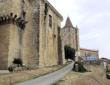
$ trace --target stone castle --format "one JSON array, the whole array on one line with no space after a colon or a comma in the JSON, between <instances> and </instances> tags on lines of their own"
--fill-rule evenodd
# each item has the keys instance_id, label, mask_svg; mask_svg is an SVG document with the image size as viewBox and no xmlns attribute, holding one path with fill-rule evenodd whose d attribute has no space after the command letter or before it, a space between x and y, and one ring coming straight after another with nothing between
<instances>
[{"instance_id":1,"label":"stone castle","mask_svg":"<svg viewBox=\"0 0 110 85\"><path fill-rule=\"evenodd\" d=\"M59 64L63 64L65 63L64 46L65 44L69 45L74 48L75 48L76 52L76 56L80 56L79 34L79 32L78 28L73 26L68 16L66 23L66 24L62 30L61 27L61 23L63 19L62 15L46 0L0 0L0 45L0 69L7 69L12 63L15 57L16 58L21 58L23 62L24 65L30 68L36 68L46 66L54 65Z\"/></svg>"}]
</instances>

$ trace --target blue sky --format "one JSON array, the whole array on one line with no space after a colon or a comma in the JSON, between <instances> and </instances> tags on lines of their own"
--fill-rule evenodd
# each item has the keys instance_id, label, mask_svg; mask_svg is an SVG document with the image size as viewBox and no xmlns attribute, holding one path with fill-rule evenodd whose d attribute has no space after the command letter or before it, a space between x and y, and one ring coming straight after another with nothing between
<instances>
[{"instance_id":1,"label":"blue sky","mask_svg":"<svg viewBox=\"0 0 110 85\"><path fill-rule=\"evenodd\" d=\"M62 21L62 26L64 26L67 16L69 16L70 17L73 24L75 26L77 25L79 29L80 33L80 47L85 48L94 49L99 50L99 53L100 57L105 57L110 59L110 37L109 39L110 35L110 0L49 0L50 3L61 13L64 18L63 23Z\"/></svg>"}]
</instances>

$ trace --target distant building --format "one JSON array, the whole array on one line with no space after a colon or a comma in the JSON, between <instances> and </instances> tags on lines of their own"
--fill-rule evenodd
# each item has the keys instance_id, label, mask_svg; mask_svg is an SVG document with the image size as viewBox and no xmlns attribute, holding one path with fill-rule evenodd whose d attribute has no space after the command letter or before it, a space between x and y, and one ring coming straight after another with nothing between
<instances>
[{"instance_id":1,"label":"distant building","mask_svg":"<svg viewBox=\"0 0 110 85\"><path fill-rule=\"evenodd\" d=\"M97 58L93 56L87 56L86 60L88 61L92 61L97 60Z\"/></svg>"},{"instance_id":2,"label":"distant building","mask_svg":"<svg viewBox=\"0 0 110 85\"><path fill-rule=\"evenodd\" d=\"M110 59L107 59L107 58L102 58L100 59L100 62L104 63L105 65L104 66L105 68L108 67L108 69L110 70ZM105 67L106 66L106 67Z\"/></svg>"},{"instance_id":3,"label":"distant building","mask_svg":"<svg viewBox=\"0 0 110 85\"><path fill-rule=\"evenodd\" d=\"M98 60L99 58L99 54L98 50L87 49L85 48L80 48L80 55L83 59L84 60L90 60L88 61Z\"/></svg>"}]
</instances>

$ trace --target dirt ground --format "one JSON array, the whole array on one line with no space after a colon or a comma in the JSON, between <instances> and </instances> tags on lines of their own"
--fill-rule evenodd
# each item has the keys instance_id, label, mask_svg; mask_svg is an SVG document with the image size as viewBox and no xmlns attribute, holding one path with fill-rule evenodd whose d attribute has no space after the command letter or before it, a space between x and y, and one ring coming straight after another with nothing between
<instances>
[{"instance_id":1,"label":"dirt ground","mask_svg":"<svg viewBox=\"0 0 110 85\"><path fill-rule=\"evenodd\" d=\"M110 85L110 80L107 80L102 66L87 66L88 69L92 71L93 72L88 72L82 73L74 72L72 71L59 81L53 85Z\"/></svg>"}]
</instances>

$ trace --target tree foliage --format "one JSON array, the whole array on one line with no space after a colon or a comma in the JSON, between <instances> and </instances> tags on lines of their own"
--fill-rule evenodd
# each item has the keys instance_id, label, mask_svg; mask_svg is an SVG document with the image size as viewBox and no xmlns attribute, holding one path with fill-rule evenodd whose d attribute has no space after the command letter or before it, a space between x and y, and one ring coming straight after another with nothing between
<instances>
[{"instance_id":1,"label":"tree foliage","mask_svg":"<svg viewBox=\"0 0 110 85\"><path fill-rule=\"evenodd\" d=\"M75 49L70 47L70 46L65 45L64 50L65 48L65 59L68 59L66 60L70 59L74 60L75 58Z\"/></svg>"},{"instance_id":2,"label":"tree foliage","mask_svg":"<svg viewBox=\"0 0 110 85\"><path fill-rule=\"evenodd\" d=\"M17 64L22 65L22 60L19 58L15 58L13 62L13 64Z\"/></svg>"},{"instance_id":3,"label":"tree foliage","mask_svg":"<svg viewBox=\"0 0 110 85\"><path fill-rule=\"evenodd\" d=\"M87 72L87 70L85 68L83 63L79 61L75 62L75 64L78 64L78 72ZM75 69L75 66L74 67Z\"/></svg>"}]
</instances>

